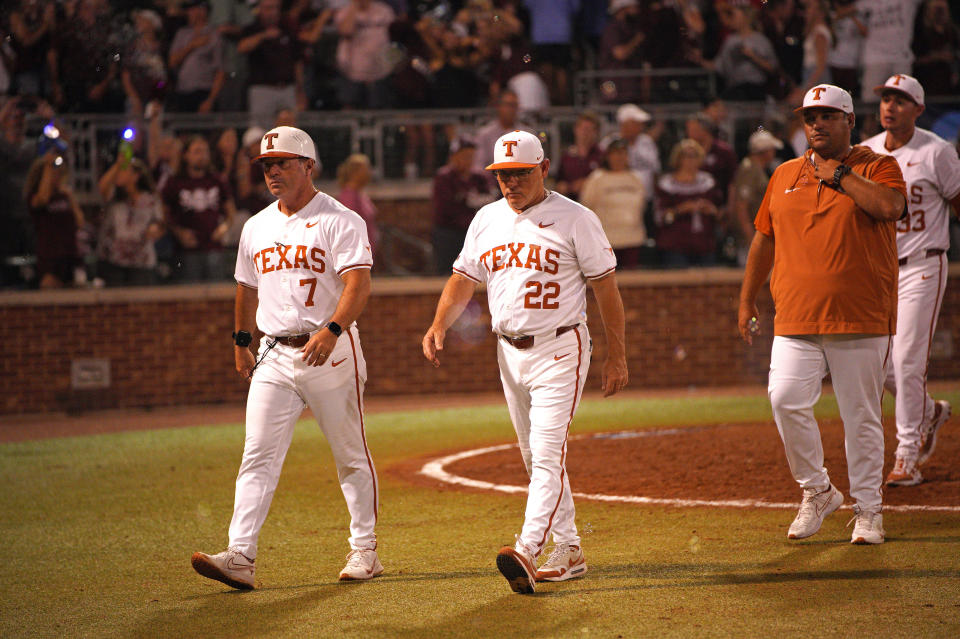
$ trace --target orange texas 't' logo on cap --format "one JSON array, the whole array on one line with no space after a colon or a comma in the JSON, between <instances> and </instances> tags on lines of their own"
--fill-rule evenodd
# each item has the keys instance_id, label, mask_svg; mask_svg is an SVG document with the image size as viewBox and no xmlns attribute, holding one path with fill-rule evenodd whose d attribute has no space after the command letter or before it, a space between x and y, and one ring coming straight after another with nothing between
<instances>
[{"instance_id":1,"label":"orange texas 't' logo on cap","mask_svg":"<svg viewBox=\"0 0 960 639\"><path fill-rule=\"evenodd\" d=\"M269 133L264 136L264 138L267 143L266 150L272 150L275 148L273 143L275 138L279 137L279 133Z\"/></svg>"},{"instance_id":2,"label":"orange texas 't' logo on cap","mask_svg":"<svg viewBox=\"0 0 960 639\"><path fill-rule=\"evenodd\" d=\"M904 76L898 74L894 76L894 80L893 85L898 86L899 86L901 80L904 79Z\"/></svg>"},{"instance_id":3,"label":"orange texas 't' logo on cap","mask_svg":"<svg viewBox=\"0 0 960 639\"><path fill-rule=\"evenodd\" d=\"M513 147L518 145L520 141L510 140L504 140L502 144L506 147L506 151L503 157L513 157Z\"/></svg>"},{"instance_id":4,"label":"orange texas 't' logo on cap","mask_svg":"<svg viewBox=\"0 0 960 639\"><path fill-rule=\"evenodd\" d=\"M812 89L813 94L813 100L820 100L820 94L827 90L826 87L816 87Z\"/></svg>"}]
</instances>

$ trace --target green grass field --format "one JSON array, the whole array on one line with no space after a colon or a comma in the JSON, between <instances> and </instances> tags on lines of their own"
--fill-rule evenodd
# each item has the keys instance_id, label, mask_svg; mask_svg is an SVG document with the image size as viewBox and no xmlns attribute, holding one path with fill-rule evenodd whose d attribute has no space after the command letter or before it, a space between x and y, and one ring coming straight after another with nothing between
<instances>
[{"instance_id":1,"label":"green grass field","mask_svg":"<svg viewBox=\"0 0 960 639\"><path fill-rule=\"evenodd\" d=\"M335 580L346 554L347 518L329 451L313 422L300 422L261 541L257 565L258 590L241 593L195 575L189 564L192 551L218 552L225 544L244 432L240 424L125 433L0 445L0 499L3 507L0 588L0 637L70 637L496 637L779 636L960 637L960 513L890 513L885 520L889 542L876 548L849 545L848 513L834 514L811 540L788 543L784 531L795 513L781 510L687 509L579 502L578 516L591 573L583 579L541 586L533 597L513 594L494 566L495 552L520 530L524 497L440 490L409 486L382 471L397 461L426 453L513 440L513 434L504 406L369 414L367 435L382 479L382 506L378 533L385 574L372 582L341 584ZM575 432L669 425L771 419L766 397L585 400L575 422ZM829 395L818 409L824 417L837 414ZM960 406L960 392L940 394Z\"/></svg>"}]
</instances>

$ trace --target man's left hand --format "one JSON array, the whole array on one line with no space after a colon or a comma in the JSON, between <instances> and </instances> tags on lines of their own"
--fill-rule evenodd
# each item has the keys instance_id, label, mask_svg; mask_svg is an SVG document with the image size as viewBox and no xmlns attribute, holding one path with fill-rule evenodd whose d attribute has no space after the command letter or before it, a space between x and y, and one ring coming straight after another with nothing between
<instances>
[{"instance_id":1,"label":"man's left hand","mask_svg":"<svg viewBox=\"0 0 960 639\"><path fill-rule=\"evenodd\" d=\"M302 350L302 360L310 366L319 366L325 363L336 344L338 338L328 328L322 328L312 336Z\"/></svg>"},{"instance_id":2,"label":"man's left hand","mask_svg":"<svg viewBox=\"0 0 960 639\"><path fill-rule=\"evenodd\" d=\"M814 174L816 178L832 186L833 182L834 173L837 167L842 163L837 160L832 159L828 160L821 160L816 164L814 166Z\"/></svg>"}]
</instances>

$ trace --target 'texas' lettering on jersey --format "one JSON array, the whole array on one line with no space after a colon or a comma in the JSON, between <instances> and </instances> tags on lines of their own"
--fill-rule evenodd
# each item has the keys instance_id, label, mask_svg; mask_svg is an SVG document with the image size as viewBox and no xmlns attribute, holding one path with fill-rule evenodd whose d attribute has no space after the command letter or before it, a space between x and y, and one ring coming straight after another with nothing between
<instances>
[{"instance_id":1,"label":"'texas' lettering on jersey","mask_svg":"<svg viewBox=\"0 0 960 639\"><path fill-rule=\"evenodd\" d=\"M509 268L524 268L543 272L549 274L557 274L559 266L558 260L560 253L555 249L549 248L545 249L538 244L518 242L506 244L494 247L480 255L480 261L490 273Z\"/></svg>"},{"instance_id":2,"label":"'texas' lettering on jersey","mask_svg":"<svg viewBox=\"0 0 960 639\"><path fill-rule=\"evenodd\" d=\"M326 254L324 250L318 247L310 247L303 245L286 245L278 243L276 245L262 249L253 255L254 267L262 274L270 273L276 270L293 269L309 270L318 273L324 273L326 269L324 258Z\"/></svg>"}]
</instances>

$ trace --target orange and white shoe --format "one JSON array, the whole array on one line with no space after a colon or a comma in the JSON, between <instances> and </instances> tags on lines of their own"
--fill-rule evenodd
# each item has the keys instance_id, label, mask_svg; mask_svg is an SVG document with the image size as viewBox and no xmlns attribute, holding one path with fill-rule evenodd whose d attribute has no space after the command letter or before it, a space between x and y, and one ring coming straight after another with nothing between
<instances>
[{"instance_id":1,"label":"orange and white shoe","mask_svg":"<svg viewBox=\"0 0 960 639\"><path fill-rule=\"evenodd\" d=\"M587 565L581 547L577 545L565 544L557 544L544 564L537 570L535 578L537 582L550 581L563 581L583 576L587 571Z\"/></svg>"},{"instance_id":2,"label":"orange and white shoe","mask_svg":"<svg viewBox=\"0 0 960 639\"><path fill-rule=\"evenodd\" d=\"M518 541L516 549L505 545L498 553L496 562L498 569L507 580L512 590L517 593L524 594L530 594L535 592L536 563L534 557Z\"/></svg>"},{"instance_id":3,"label":"orange and white shoe","mask_svg":"<svg viewBox=\"0 0 960 639\"><path fill-rule=\"evenodd\" d=\"M935 402L935 409L930 421L924 424L921 428L921 443L918 455L917 466L921 465L925 463L933 453L936 446L938 433L940 428L951 417L951 405L946 400L939 400Z\"/></svg>"},{"instance_id":4,"label":"orange and white shoe","mask_svg":"<svg viewBox=\"0 0 960 639\"><path fill-rule=\"evenodd\" d=\"M347 556L347 563L339 575L339 581L354 581L371 579L383 573L384 569L374 549L354 549Z\"/></svg>"},{"instance_id":5,"label":"orange and white shoe","mask_svg":"<svg viewBox=\"0 0 960 639\"><path fill-rule=\"evenodd\" d=\"M915 459L896 456L894 467L888 475L885 482L887 486L913 486L922 483L923 478Z\"/></svg>"}]
</instances>

